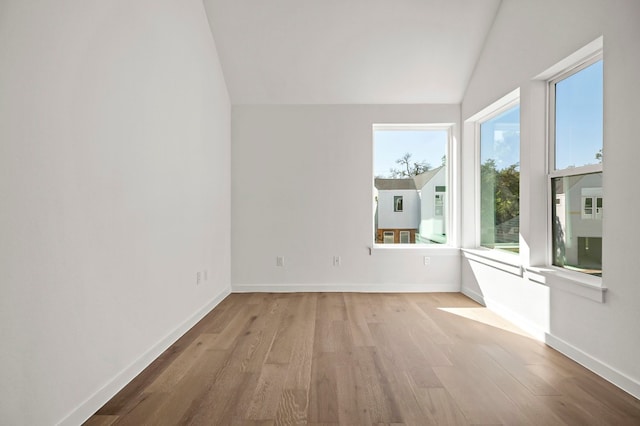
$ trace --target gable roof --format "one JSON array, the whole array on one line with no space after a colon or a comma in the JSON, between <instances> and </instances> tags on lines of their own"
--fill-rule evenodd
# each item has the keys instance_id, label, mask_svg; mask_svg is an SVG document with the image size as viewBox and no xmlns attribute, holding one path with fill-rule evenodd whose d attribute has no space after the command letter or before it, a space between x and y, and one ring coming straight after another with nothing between
<instances>
[{"instance_id":1,"label":"gable roof","mask_svg":"<svg viewBox=\"0 0 640 426\"><path fill-rule=\"evenodd\" d=\"M417 189L422 189L425 185L427 183L437 175L440 170L444 168L444 166L440 166L440 167L429 170L428 171L413 177Z\"/></svg>"},{"instance_id":2,"label":"gable roof","mask_svg":"<svg viewBox=\"0 0 640 426\"><path fill-rule=\"evenodd\" d=\"M442 170L444 166L439 167L410 178L391 179L385 178L375 178L374 185L378 190L420 190Z\"/></svg>"},{"instance_id":3,"label":"gable roof","mask_svg":"<svg viewBox=\"0 0 640 426\"><path fill-rule=\"evenodd\" d=\"M380 178L376 178L374 182L375 187L379 190L415 190L417 189L413 178L391 179Z\"/></svg>"}]
</instances>

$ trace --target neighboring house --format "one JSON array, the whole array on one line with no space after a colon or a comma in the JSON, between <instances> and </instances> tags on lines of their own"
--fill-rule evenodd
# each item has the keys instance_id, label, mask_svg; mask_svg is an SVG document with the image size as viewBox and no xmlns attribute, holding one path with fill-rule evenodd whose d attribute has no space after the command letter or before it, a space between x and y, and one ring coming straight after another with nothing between
<instances>
[{"instance_id":1,"label":"neighboring house","mask_svg":"<svg viewBox=\"0 0 640 426\"><path fill-rule=\"evenodd\" d=\"M568 188L556 188L556 203L555 207L557 228L555 245L556 255L564 264L590 270L594 273L601 271L602 247L602 233L603 201L602 180L601 176L593 175L583 175L568 179Z\"/></svg>"},{"instance_id":2,"label":"neighboring house","mask_svg":"<svg viewBox=\"0 0 640 426\"><path fill-rule=\"evenodd\" d=\"M442 243L446 241L445 221L446 213L446 168L442 166L411 178L395 179L376 178L374 182L377 203L375 215L376 237L376 243L394 244L403 243Z\"/></svg>"},{"instance_id":3,"label":"neighboring house","mask_svg":"<svg viewBox=\"0 0 640 426\"><path fill-rule=\"evenodd\" d=\"M376 243L415 243L416 235L420 222L420 198L413 178L397 179L387 179L375 178L375 184L377 201L376 216Z\"/></svg>"},{"instance_id":4,"label":"neighboring house","mask_svg":"<svg viewBox=\"0 0 640 426\"><path fill-rule=\"evenodd\" d=\"M446 243L446 224L445 219L447 215L446 188L446 167L442 166L416 176L414 178L421 200L420 223L418 236L415 242L422 243Z\"/></svg>"}]
</instances>

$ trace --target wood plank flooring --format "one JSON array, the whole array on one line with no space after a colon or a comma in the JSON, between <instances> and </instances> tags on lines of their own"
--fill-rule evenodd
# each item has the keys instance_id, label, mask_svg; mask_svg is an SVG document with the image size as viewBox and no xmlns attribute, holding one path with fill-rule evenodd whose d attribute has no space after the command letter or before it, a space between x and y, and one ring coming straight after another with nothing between
<instances>
[{"instance_id":1,"label":"wood plank flooring","mask_svg":"<svg viewBox=\"0 0 640 426\"><path fill-rule=\"evenodd\" d=\"M317 293L278 294L231 294L84 424L91 425L500 425L640 425L640 401L631 396L543 344L535 340L491 312L458 293L403 294Z\"/></svg>"}]
</instances>

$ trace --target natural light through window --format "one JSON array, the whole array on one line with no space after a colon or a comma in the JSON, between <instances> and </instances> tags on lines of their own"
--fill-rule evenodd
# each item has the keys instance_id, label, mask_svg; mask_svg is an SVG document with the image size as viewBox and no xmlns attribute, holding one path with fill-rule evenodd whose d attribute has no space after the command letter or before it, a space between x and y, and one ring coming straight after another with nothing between
<instances>
[{"instance_id":1,"label":"natural light through window","mask_svg":"<svg viewBox=\"0 0 640 426\"><path fill-rule=\"evenodd\" d=\"M510 322L485 307L478 307L474 308L468 307L438 307L437 309L444 312L493 327L506 331L520 335L524 337L531 338L531 336Z\"/></svg>"},{"instance_id":2,"label":"natural light through window","mask_svg":"<svg viewBox=\"0 0 640 426\"><path fill-rule=\"evenodd\" d=\"M601 60L578 72L555 83L555 169L558 170L602 163L603 117L603 87L602 80L603 64Z\"/></svg>"},{"instance_id":3,"label":"natural light through window","mask_svg":"<svg viewBox=\"0 0 640 426\"><path fill-rule=\"evenodd\" d=\"M604 215L605 198L602 190L603 130L603 61L598 57L566 72L550 82L551 131L552 149L550 153L552 168L550 176L552 192L552 260L554 266L598 276L602 275L602 222Z\"/></svg>"},{"instance_id":4,"label":"natural light through window","mask_svg":"<svg viewBox=\"0 0 640 426\"><path fill-rule=\"evenodd\" d=\"M447 240L448 187L447 156L450 132L448 127L424 125L375 125L373 134L374 150L374 238L376 244L445 244Z\"/></svg>"},{"instance_id":5,"label":"natural light through window","mask_svg":"<svg viewBox=\"0 0 640 426\"><path fill-rule=\"evenodd\" d=\"M519 229L520 215L519 211L520 199L519 193L520 175L520 110L519 105L515 105L480 124L480 244L484 247L504 250L517 253L519 249Z\"/></svg>"}]
</instances>

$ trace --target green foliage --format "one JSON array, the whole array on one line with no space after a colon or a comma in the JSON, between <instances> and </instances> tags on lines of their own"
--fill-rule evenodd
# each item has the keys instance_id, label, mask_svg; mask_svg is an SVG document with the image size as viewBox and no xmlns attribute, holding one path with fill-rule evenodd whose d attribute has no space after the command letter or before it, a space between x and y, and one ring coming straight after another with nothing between
<instances>
[{"instance_id":1,"label":"green foliage","mask_svg":"<svg viewBox=\"0 0 640 426\"><path fill-rule=\"evenodd\" d=\"M494 211L495 223L496 226L506 222L519 216L519 165L515 164L500 170L497 169L496 162L492 159L488 159L485 163L481 165L481 183L483 190L481 193L481 205L482 211ZM493 191L489 190L493 187Z\"/></svg>"},{"instance_id":2,"label":"green foliage","mask_svg":"<svg viewBox=\"0 0 640 426\"><path fill-rule=\"evenodd\" d=\"M602 147L595 155L596 161L597 159L599 163L602 163L603 157L603 152Z\"/></svg>"}]
</instances>

